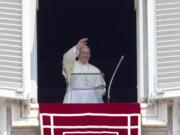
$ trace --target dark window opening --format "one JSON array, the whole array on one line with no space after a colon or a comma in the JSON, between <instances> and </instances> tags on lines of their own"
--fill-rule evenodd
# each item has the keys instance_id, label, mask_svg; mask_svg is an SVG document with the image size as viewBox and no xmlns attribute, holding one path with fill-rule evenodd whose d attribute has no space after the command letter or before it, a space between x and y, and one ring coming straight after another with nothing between
<instances>
[{"instance_id":1,"label":"dark window opening","mask_svg":"<svg viewBox=\"0 0 180 135\"><path fill-rule=\"evenodd\" d=\"M137 102L137 87L136 50L136 14L134 8L134 0L63 0L39 0L38 23L38 98L39 102L62 102L65 94L66 86L64 78L61 73L62 69L62 57L65 52L76 44L79 39L83 37L89 37L89 45L92 51L92 56L90 62L91 63L99 68L105 75L105 80L108 85L115 68L121 55L124 54L125 58L120 67L113 82L111 92L111 102ZM107 99L105 96L104 100L106 103Z\"/></svg>"}]
</instances>

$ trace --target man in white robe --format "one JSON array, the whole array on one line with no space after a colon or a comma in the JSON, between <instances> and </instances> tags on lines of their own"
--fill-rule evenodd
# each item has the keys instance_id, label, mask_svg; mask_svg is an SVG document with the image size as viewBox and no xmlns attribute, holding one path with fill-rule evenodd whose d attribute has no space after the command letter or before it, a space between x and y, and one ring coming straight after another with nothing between
<instances>
[{"instance_id":1,"label":"man in white robe","mask_svg":"<svg viewBox=\"0 0 180 135\"><path fill-rule=\"evenodd\" d=\"M106 85L100 70L96 67L89 63L89 59L91 54L90 49L87 45L87 38L83 38L73 47L64 54L63 59L63 70L62 72L66 80L67 86L66 93L64 98L63 103L103 103L103 99L102 98L104 95L106 90L105 89L105 85ZM71 88L74 87L83 88L78 90L77 90ZM91 89L86 89L86 85L90 85L89 87L93 88ZM75 59L79 58L78 59L78 60Z\"/></svg>"}]
</instances>

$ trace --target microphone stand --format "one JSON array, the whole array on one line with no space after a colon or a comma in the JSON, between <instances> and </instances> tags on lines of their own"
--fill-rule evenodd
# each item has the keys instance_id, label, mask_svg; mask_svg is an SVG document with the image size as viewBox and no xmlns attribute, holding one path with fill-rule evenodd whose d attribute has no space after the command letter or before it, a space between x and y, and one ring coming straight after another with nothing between
<instances>
[{"instance_id":1,"label":"microphone stand","mask_svg":"<svg viewBox=\"0 0 180 135\"><path fill-rule=\"evenodd\" d=\"M118 69L124 58L124 55L122 55L119 61L113 74L110 81L108 89L108 95L107 93L108 98L107 96L108 100L108 104L110 101L110 97L111 99L110 92L111 86L114 78Z\"/></svg>"}]
</instances>

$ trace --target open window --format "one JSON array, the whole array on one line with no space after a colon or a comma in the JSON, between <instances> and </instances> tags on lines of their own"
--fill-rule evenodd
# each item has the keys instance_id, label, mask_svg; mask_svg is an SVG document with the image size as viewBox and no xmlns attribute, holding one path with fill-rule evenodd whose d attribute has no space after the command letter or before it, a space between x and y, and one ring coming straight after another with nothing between
<instances>
[{"instance_id":1,"label":"open window","mask_svg":"<svg viewBox=\"0 0 180 135\"><path fill-rule=\"evenodd\" d=\"M63 0L39 0L38 23L38 94L39 102L62 102L65 94L66 87L66 83L62 74L62 57L65 52L76 44L81 37L89 37L89 45L92 51L92 56L89 62L96 66L105 74L105 79L107 86L122 54L126 56L120 67L114 79L111 89L111 102L137 102L137 90L136 45L136 13L134 9L134 0L94 0L88 0L84 1L80 0L73 1ZM106 103L107 99L105 96L104 100Z\"/></svg>"}]
</instances>

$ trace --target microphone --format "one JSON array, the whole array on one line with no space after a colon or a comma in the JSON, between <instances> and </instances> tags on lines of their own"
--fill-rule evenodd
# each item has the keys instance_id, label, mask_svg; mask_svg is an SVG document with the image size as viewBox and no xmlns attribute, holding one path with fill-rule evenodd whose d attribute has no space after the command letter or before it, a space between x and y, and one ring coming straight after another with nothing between
<instances>
[{"instance_id":1,"label":"microphone","mask_svg":"<svg viewBox=\"0 0 180 135\"><path fill-rule=\"evenodd\" d=\"M107 93L108 98L107 96L108 100L108 104L110 101L110 97L111 99L110 92L111 86L114 78L118 69L124 58L124 55L122 55L115 69L110 81L108 89L108 95Z\"/></svg>"}]
</instances>

